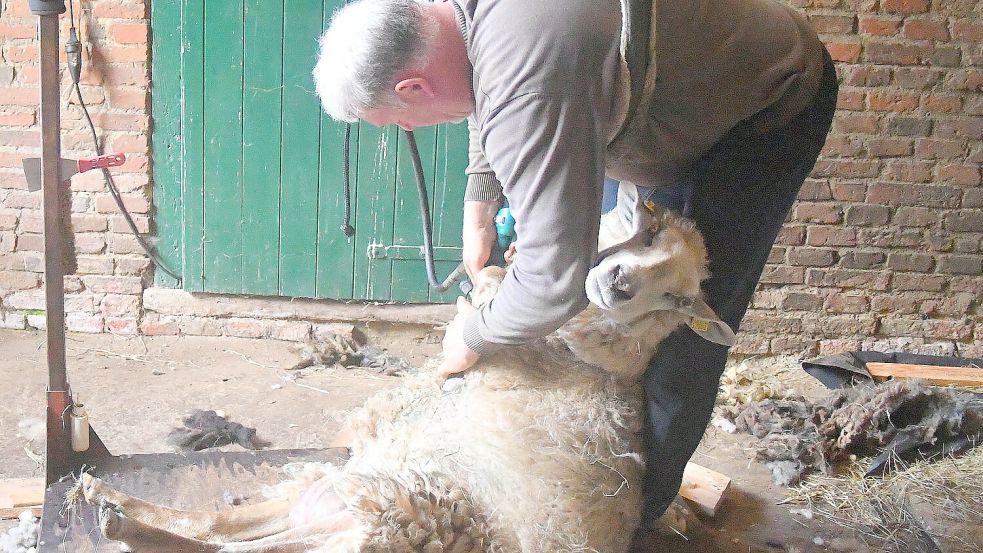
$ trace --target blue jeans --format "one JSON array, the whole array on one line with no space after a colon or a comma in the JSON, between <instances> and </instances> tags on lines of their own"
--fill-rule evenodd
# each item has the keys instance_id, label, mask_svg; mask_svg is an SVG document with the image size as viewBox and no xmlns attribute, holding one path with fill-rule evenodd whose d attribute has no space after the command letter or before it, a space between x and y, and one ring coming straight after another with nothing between
<instances>
[{"instance_id":1,"label":"blue jeans","mask_svg":"<svg viewBox=\"0 0 983 553\"><path fill-rule=\"evenodd\" d=\"M703 284L707 303L737 332L775 240L803 182L813 167L826 138L835 108L838 87L834 67L827 53L822 87L811 105L783 127L763 133L756 131L748 120L737 125L692 166L682 181L651 198L677 211L682 211L683 191L690 192L688 214L705 237L711 277ZM645 520L651 521L662 514L677 494L685 466L701 440L710 419L728 348L706 341L684 326L665 339L652 359L643 379L648 421L644 436L649 459L645 479ZM616 192L616 180L605 186Z\"/></svg>"}]
</instances>

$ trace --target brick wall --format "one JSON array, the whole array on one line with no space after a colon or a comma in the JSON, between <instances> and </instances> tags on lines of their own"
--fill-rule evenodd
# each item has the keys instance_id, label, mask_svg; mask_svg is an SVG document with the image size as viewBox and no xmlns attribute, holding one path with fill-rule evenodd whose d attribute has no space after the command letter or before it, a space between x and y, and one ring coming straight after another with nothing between
<instances>
[{"instance_id":1,"label":"brick wall","mask_svg":"<svg viewBox=\"0 0 983 553\"><path fill-rule=\"evenodd\" d=\"M828 143L772 253L736 350L743 354L790 353L811 354L865 348L983 356L983 323L979 312L983 289L983 193L980 168L983 158L983 8L977 0L791 0L809 15L835 58L842 80L838 111ZM68 329L83 332L230 335L298 340L317 332L328 321L354 315L327 302L295 302L202 296L151 288L151 269L105 191L98 172L73 178L73 215L80 266L78 275L66 277ZM36 100L37 75L34 18L27 13L26 0L0 0L0 319L0 328L43 327L41 228L37 194L29 194L19 168L21 157L39 155ZM128 154L127 165L114 173L140 226L150 227L148 5L133 0L84 1L82 32L87 62L83 90L108 149ZM74 104L63 111L65 157L93 155L79 110Z\"/></svg>"}]
</instances>

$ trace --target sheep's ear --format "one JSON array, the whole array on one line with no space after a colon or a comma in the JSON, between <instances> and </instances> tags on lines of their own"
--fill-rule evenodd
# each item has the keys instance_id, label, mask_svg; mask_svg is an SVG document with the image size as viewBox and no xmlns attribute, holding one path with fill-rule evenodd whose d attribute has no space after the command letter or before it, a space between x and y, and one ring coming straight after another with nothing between
<instances>
[{"instance_id":1,"label":"sheep's ear","mask_svg":"<svg viewBox=\"0 0 983 553\"><path fill-rule=\"evenodd\" d=\"M736 335L726 322L722 321L702 298L684 298L676 302L675 310L692 318L687 324L691 329L706 340L729 347L734 345L736 341Z\"/></svg>"}]
</instances>

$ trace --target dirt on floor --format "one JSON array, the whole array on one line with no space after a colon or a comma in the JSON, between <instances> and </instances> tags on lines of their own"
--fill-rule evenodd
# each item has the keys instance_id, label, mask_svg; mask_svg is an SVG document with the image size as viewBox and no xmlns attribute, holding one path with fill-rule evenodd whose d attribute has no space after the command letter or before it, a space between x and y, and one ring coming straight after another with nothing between
<instances>
[{"instance_id":1,"label":"dirt on floor","mask_svg":"<svg viewBox=\"0 0 983 553\"><path fill-rule=\"evenodd\" d=\"M185 413L194 408L223 410L231 420L257 429L257 436L275 448L327 447L339 427L342 413L360 405L368 395L399 384L400 378L374 370L333 367L305 371L301 379L292 369L302 357L295 344L270 340L196 337L131 337L69 334L67 348L69 372L74 396L88 407L93 426L113 454L175 451L165 437ZM693 461L733 478L727 501L714 518L691 519L683 535L652 536L647 551L800 552L872 550L848 530L833 524L824 524L793 506L780 504L787 491L772 484L769 470L753 459L748 436L726 433L711 425ZM37 461L43 439L44 393L46 378L44 333L0 330L0 372L6 381L0 388L0 478L43 476L43 469ZM428 326L362 323L358 329L368 341L417 366L440 351L439 332ZM731 393L768 383L815 397L823 392L822 387L799 369L795 359L765 359L734 364L729 376L735 383ZM0 532L16 522L2 521Z\"/></svg>"}]
</instances>

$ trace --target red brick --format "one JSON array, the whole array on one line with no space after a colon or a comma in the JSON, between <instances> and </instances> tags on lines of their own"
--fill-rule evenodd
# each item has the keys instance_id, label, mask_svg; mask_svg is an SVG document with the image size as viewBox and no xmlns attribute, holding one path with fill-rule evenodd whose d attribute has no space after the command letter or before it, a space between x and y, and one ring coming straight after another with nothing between
<instances>
[{"instance_id":1,"label":"red brick","mask_svg":"<svg viewBox=\"0 0 983 553\"><path fill-rule=\"evenodd\" d=\"M924 117L917 117L895 116L888 121L887 129L887 133L894 136L919 136L924 137L931 135L932 125L932 120Z\"/></svg>"},{"instance_id":2,"label":"red brick","mask_svg":"<svg viewBox=\"0 0 983 553\"><path fill-rule=\"evenodd\" d=\"M144 197L127 195L122 197L124 206L130 213L148 213L149 209L149 201ZM108 195L101 195L96 198L95 206L97 211L101 213L115 213L119 211L118 207L113 197Z\"/></svg>"},{"instance_id":3,"label":"red brick","mask_svg":"<svg viewBox=\"0 0 983 553\"><path fill-rule=\"evenodd\" d=\"M862 49L861 44L856 42L826 42L826 47L834 61L850 63L855 63L859 60Z\"/></svg>"},{"instance_id":4,"label":"red brick","mask_svg":"<svg viewBox=\"0 0 983 553\"><path fill-rule=\"evenodd\" d=\"M939 252L952 252L955 247L955 240L951 232L947 230L929 229L924 235L923 242L917 242L911 245L926 245L930 251Z\"/></svg>"},{"instance_id":5,"label":"red brick","mask_svg":"<svg viewBox=\"0 0 983 553\"><path fill-rule=\"evenodd\" d=\"M764 270L760 279L761 284L802 284L804 281L804 269L800 267L791 267L779 265L767 265Z\"/></svg>"},{"instance_id":6,"label":"red brick","mask_svg":"<svg viewBox=\"0 0 983 553\"><path fill-rule=\"evenodd\" d=\"M822 150L822 155L829 157L853 157L859 155L863 148L863 142L861 139L848 135L830 134L827 138L824 146Z\"/></svg>"},{"instance_id":7,"label":"red brick","mask_svg":"<svg viewBox=\"0 0 983 553\"><path fill-rule=\"evenodd\" d=\"M867 97L869 109L873 111L888 112L904 112L911 111L917 108L919 103L919 95L898 91L884 90L886 91L871 92Z\"/></svg>"},{"instance_id":8,"label":"red brick","mask_svg":"<svg viewBox=\"0 0 983 553\"><path fill-rule=\"evenodd\" d=\"M977 210L963 210L947 214L944 216L944 227L948 230L955 232L962 232L983 233L983 211Z\"/></svg>"},{"instance_id":9,"label":"red brick","mask_svg":"<svg viewBox=\"0 0 983 553\"><path fill-rule=\"evenodd\" d=\"M113 334L128 335L135 335L139 332L137 319L129 318L124 318L106 317L105 322L106 331Z\"/></svg>"},{"instance_id":10,"label":"red brick","mask_svg":"<svg viewBox=\"0 0 983 553\"><path fill-rule=\"evenodd\" d=\"M788 250L788 261L790 265L795 266L827 267L835 264L837 259L835 251L827 248L803 247L795 247Z\"/></svg>"},{"instance_id":11,"label":"red brick","mask_svg":"<svg viewBox=\"0 0 983 553\"><path fill-rule=\"evenodd\" d=\"M821 34L844 34L853 32L856 16L852 15L828 14L824 14L810 13L808 18L814 29Z\"/></svg>"},{"instance_id":12,"label":"red brick","mask_svg":"<svg viewBox=\"0 0 983 553\"><path fill-rule=\"evenodd\" d=\"M857 241L856 229L847 227L824 226L811 226L807 228L806 243L813 246L857 246Z\"/></svg>"},{"instance_id":13,"label":"red brick","mask_svg":"<svg viewBox=\"0 0 983 553\"><path fill-rule=\"evenodd\" d=\"M865 92L861 90L852 90L844 87L838 91L837 108L841 110L856 111L864 111L864 104Z\"/></svg>"},{"instance_id":14,"label":"red brick","mask_svg":"<svg viewBox=\"0 0 983 553\"><path fill-rule=\"evenodd\" d=\"M873 269L878 268L884 264L886 257L885 253L874 251L849 251L840 255L840 266L846 269Z\"/></svg>"},{"instance_id":15,"label":"red brick","mask_svg":"<svg viewBox=\"0 0 983 553\"><path fill-rule=\"evenodd\" d=\"M833 182L830 187L833 199L839 201L860 202L865 200L867 186L862 183L840 182Z\"/></svg>"},{"instance_id":16,"label":"red brick","mask_svg":"<svg viewBox=\"0 0 983 553\"><path fill-rule=\"evenodd\" d=\"M10 112L0 113L0 126L21 126L25 127L34 125L36 121L36 112L32 110L33 111Z\"/></svg>"},{"instance_id":17,"label":"red brick","mask_svg":"<svg viewBox=\"0 0 983 553\"><path fill-rule=\"evenodd\" d=\"M926 240L921 229L886 227L874 227L872 228L861 228L858 232L858 243L871 247L880 248L912 248L922 246Z\"/></svg>"},{"instance_id":18,"label":"red brick","mask_svg":"<svg viewBox=\"0 0 983 553\"><path fill-rule=\"evenodd\" d=\"M104 78L106 83L115 86L135 86L146 87L149 83L149 74L147 68L137 68L112 65L100 68L102 77Z\"/></svg>"},{"instance_id":19,"label":"red brick","mask_svg":"<svg viewBox=\"0 0 983 553\"><path fill-rule=\"evenodd\" d=\"M927 89L938 83L944 73L940 70L930 68L910 67L899 67L894 70L893 79L894 84L902 88L917 89Z\"/></svg>"},{"instance_id":20,"label":"red brick","mask_svg":"<svg viewBox=\"0 0 983 553\"><path fill-rule=\"evenodd\" d=\"M790 292L783 300L780 308L784 311L817 311L822 307L823 299L817 295L810 293L802 293Z\"/></svg>"},{"instance_id":21,"label":"red brick","mask_svg":"<svg viewBox=\"0 0 983 553\"><path fill-rule=\"evenodd\" d=\"M22 234L16 236L16 241L14 247L14 251L33 251L44 252L44 241L42 235L34 234Z\"/></svg>"},{"instance_id":22,"label":"red brick","mask_svg":"<svg viewBox=\"0 0 983 553\"><path fill-rule=\"evenodd\" d=\"M972 19L959 19L951 21L951 35L954 40L959 40L978 43L983 42L983 22L978 18Z\"/></svg>"},{"instance_id":23,"label":"red brick","mask_svg":"<svg viewBox=\"0 0 983 553\"><path fill-rule=\"evenodd\" d=\"M921 49L916 46L902 43L880 42L874 42L872 41L865 44L864 50L866 61L877 64L896 65L913 65L918 64L921 58Z\"/></svg>"},{"instance_id":24,"label":"red brick","mask_svg":"<svg viewBox=\"0 0 983 553\"><path fill-rule=\"evenodd\" d=\"M931 43L933 44L921 46L920 58L923 63L930 65L949 67L957 67L961 65L962 59L962 50L956 46L939 45L938 43Z\"/></svg>"},{"instance_id":25,"label":"red brick","mask_svg":"<svg viewBox=\"0 0 983 553\"><path fill-rule=\"evenodd\" d=\"M906 206L897 208L892 219L892 224L904 227L927 227L936 224L940 219L938 210L921 207L911 207Z\"/></svg>"},{"instance_id":26,"label":"red brick","mask_svg":"<svg viewBox=\"0 0 983 553\"><path fill-rule=\"evenodd\" d=\"M826 312L835 313L852 313L856 314L868 312L868 297L854 293L833 293L827 299L825 305Z\"/></svg>"},{"instance_id":27,"label":"red brick","mask_svg":"<svg viewBox=\"0 0 983 553\"><path fill-rule=\"evenodd\" d=\"M103 315L108 316L137 318L140 314L140 297L136 295L107 294L100 303L100 310Z\"/></svg>"},{"instance_id":28,"label":"red brick","mask_svg":"<svg viewBox=\"0 0 983 553\"><path fill-rule=\"evenodd\" d=\"M913 147L913 141L909 139L889 138L871 138L867 140L867 150L871 157L900 157L912 155Z\"/></svg>"},{"instance_id":29,"label":"red brick","mask_svg":"<svg viewBox=\"0 0 983 553\"><path fill-rule=\"evenodd\" d=\"M880 126L881 116L864 113L843 113L838 115L833 119L832 129L835 132L850 133L875 134L880 132Z\"/></svg>"},{"instance_id":30,"label":"red brick","mask_svg":"<svg viewBox=\"0 0 983 553\"><path fill-rule=\"evenodd\" d=\"M230 319L226 322L225 329L227 335L231 336L247 338L259 338L265 336L265 328L262 322L258 320L246 319Z\"/></svg>"},{"instance_id":31,"label":"red brick","mask_svg":"<svg viewBox=\"0 0 983 553\"><path fill-rule=\"evenodd\" d=\"M806 179L800 189L797 198L800 200L810 201L819 200L831 200L832 196L828 180Z\"/></svg>"},{"instance_id":32,"label":"red brick","mask_svg":"<svg viewBox=\"0 0 983 553\"><path fill-rule=\"evenodd\" d=\"M901 23L901 19L897 18L889 18L874 16L860 16L858 24L859 32L863 34L882 36L891 36L897 33Z\"/></svg>"},{"instance_id":33,"label":"red brick","mask_svg":"<svg viewBox=\"0 0 983 553\"><path fill-rule=\"evenodd\" d=\"M20 23L13 22L9 20L5 22L0 22L0 35L8 40L17 39L35 39L37 34L36 27L36 23L28 19L22 19Z\"/></svg>"},{"instance_id":34,"label":"red brick","mask_svg":"<svg viewBox=\"0 0 983 553\"><path fill-rule=\"evenodd\" d=\"M842 84L846 86L858 86L869 87L884 86L890 83L891 77L891 68L868 65L861 65L847 66L841 65L843 76Z\"/></svg>"},{"instance_id":35,"label":"red brick","mask_svg":"<svg viewBox=\"0 0 983 553\"><path fill-rule=\"evenodd\" d=\"M928 12L930 4L929 0L881 0L881 8L890 13L911 14Z\"/></svg>"},{"instance_id":36,"label":"red brick","mask_svg":"<svg viewBox=\"0 0 983 553\"><path fill-rule=\"evenodd\" d=\"M37 288L40 284L40 278L38 274L30 272L18 271L0 270L0 292L5 292L13 290L28 290Z\"/></svg>"},{"instance_id":37,"label":"red brick","mask_svg":"<svg viewBox=\"0 0 983 553\"><path fill-rule=\"evenodd\" d=\"M868 190L868 201L875 204L920 206L944 208L954 208L958 206L960 195L958 189L948 186L934 185L900 184L881 182L872 183Z\"/></svg>"},{"instance_id":38,"label":"red brick","mask_svg":"<svg viewBox=\"0 0 983 553\"><path fill-rule=\"evenodd\" d=\"M94 275L82 277L82 280L88 290L97 293L117 294L128 295L135 295L143 293L143 285L142 280L138 277L109 276Z\"/></svg>"},{"instance_id":39,"label":"red brick","mask_svg":"<svg viewBox=\"0 0 983 553\"><path fill-rule=\"evenodd\" d=\"M827 269L811 268L807 270L806 284L813 286L852 288L875 290L886 290L890 279L890 273L886 271L873 271L833 268Z\"/></svg>"},{"instance_id":40,"label":"red brick","mask_svg":"<svg viewBox=\"0 0 983 553\"><path fill-rule=\"evenodd\" d=\"M846 211L845 222L848 225L861 226L870 226L883 225L887 223L890 217L891 209L885 206L866 204L856 204L848 207Z\"/></svg>"},{"instance_id":41,"label":"red brick","mask_svg":"<svg viewBox=\"0 0 983 553\"><path fill-rule=\"evenodd\" d=\"M138 19L143 19L147 17L145 2L124 0L118 3L111 3L106 1L96 2L92 4L92 11L93 15L99 18Z\"/></svg>"},{"instance_id":42,"label":"red brick","mask_svg":"<svg viewBox=\"0 0 983 553\"><path fill-rule=\"evenodd\" d=\"M933 136L944 139L959 139L963 138L973 140L983 140L983 118L973 118L968 117L964 118L941 120L937 121L934 128Z\"/></svg>"},{"instance_id":43,"label":"red brick","mask_svg":"<svg viewBox=\"0 0 983 553\"><path fill-rule=\"evenodd\" d=\"M109 275L113 274L114 264L112 257L86 255L77 256L78 265L77 274L84 275L90 275L94 274L99 275Z\"/></svg>"},{"instance_id":44,"label":"red brick","mask_svg":"<svg viewBox=\"0 0 983 553\"><path fill-rule=\"evenodd\" d=\"M19 218L16 212L8 213L4 213L0 212L0 230L11 230L15 229L18 222Z\"/></svg>"},{"instance_id":45,"label":"red brick","mask_svg":"<svg viewBox=\"0 0 983 553\"><path fill-rule=\"evenodd\" d=\"M75 249L81 253L96 254L101 253L105 250L106 242L103 233L76 233L74 239Z\"/></svg>"},{"instance_id":46,"label":"red brick","mask_svg":"<svg viewBox=\"0 0 983 553\"><path fill-rule=\"evenodd\" d=\"M776 241L777 244L788 245L801 245L805 243L805 227L800 225L784 225L779 231Z\"/></svg>"},{"instance_id":47,"label":"red brick","mask_svg":"<svg viewBox=\"0 0 983 553\"><path fill-rule=\"evenodd\" d=\"M941 292L944 288L948 277L944 275L901 273L894 273L892 285L892 289L898 291L906 291L911 290L918 291Z\"/></svg>"},{"instance_id":48,"label":"red brick","mask_svg":"<svg viewBox=\"0 0 983 553\"><path fill-rule=\"evenodd\" d=\"M949 32L945 22L926 19L909 19L905 21L902 32L903 36L908 39L915 40L928 40L947 41L949 38Z\"/></svg>"},{"instance_id":49,"label":"red brick","mask_svg":"<svg viewBox=\"0 0 983 553\"><path fill-rule=\"evenodd\" d=\"M962 205L965 208L979 208L983 207L983 189L979 188L972 188L964 191Z\"/></svg>"},{"instance_id":50,"label":"red brick","mask_svg":"<svg viewBox=\"0 0 983 553\"><path fill-rule=\"evenodd\" d=\"M4 54L4 58L7 63L15 63L32 62L36 61L38 53L38 47L34 44L19 46L10 45L6 48Z\"/></svg>"},{"instance_id":51,"label":"red brick","mask_svg":"<svg viewBox=\"0 0 983 553\"><path fill-rule=\"evenodd\" d=\"M959 96L937 95L927 95L922 98L922 106L927 112L934 113L955 113L960 111L962 107L962 100Z\"/></svg>"},{"instance_id":52,"label":"red brick","mask_svg":"<svg viewBox=\"0 0 983 553\"><path fill-rule=\"evenodd\" d=\"M839 205L824 203L814 203L800 202L794 209L794 220L811 223L834 224L841 222L842 218L842 211Z\"/></svg>"},{"instance_id":53,"label":"red brick","mask_svg":"<svg viewBox=\"0 0 983 553\"><path fill-rule=\"evenodd\" d=\"M126 220L122 215L109 217L110 231L116 233L125 233L132 232ZM131 217L139 232L145 234L150 231L150 226L149 217L143 216L135 215Z\"/></svg>"},{"instance_id":54,"label":"red brick","mask_svg":"<svg viewBox=\"0 0 983 553\"><path fill-rule=\"evenodd\" d=\"M109 31L109 35L115 40L120 43L127 44L147 44L148 34L148 26L144 23L118 23L110 26Z\"/></svg>"},{"instance_id":55,"label":"red brick","mask_svg":"<svg viewBox=\"0 0 983 553\"><path fill-rule=\"evenodd\" d=\"M910 253L893 252L888 255L887 262L888 268L904 272L914 272L927 273L932 271L935 263L934 256L926 254Z\"/></svg>"},{"instance_id":56,"label":"red brick","mask_svg":"<svg viewBox=\"0 0 983 553\"><path fill-rule=\"evenodd\" d=\"M84 313L67 313L65 322L67 330L72 332L93 333L100 333L104 331L104 321L101 316Z\"/></svg>"},{"instance_id":57,"label":"red brick","mask_svg":"<svg viewBox=\"0 0 983 553\"><path fill-rule=\"evenodd\" d=\"M919 183L924 183L932 181L934 163L930 161L892 160L887 164L884 173L884 177L893 181Z\"/></svg>"},{"instance_id":58,"label":"red brick","mask_svg":"<svg viewBox=\"0 0 983 553\"><path fill-rule=\"evenodd\" d=\"M876 160L856 160L846 159L834 160L820 159L816 164L812 173L814 177L868 178L878 176L880 169L880 162Z\"/></svg>"},{"instance_id":59,"label":"red brick","mask_svg":"<svg viewBox=\"0 0 983 553\"><path fill-rule=\"evenodd\" d=\"M178 335L180 330L177 324L173 321L163 320L145 319L140 324L140 330L143 334L148 336L167 335Z\"/></svg>"},{"instance_id":60,"label":"red brick","mask_svg":"<svg viewBox=\"0 0 983 553\"><path fill-rule=\"evenodd\" d=\"M922 159L953 159L966 156L967 141L963 140L917 139L915 143L915 156Z\"/></svg>"},{"instance_id":61,"label":"red brick","mask_svg":"<svg viewBox=\"0 0 983 553\"><path fill-rule=\"evenodd\" d=\"M941 257L938 270L943 273L952 274L977 275L983 274L983 256L977 255L946 255Z\"/></svg>"},{"instance_id":62,"label":"red brick","mask_svg":"<svg viewBox=\"0 0 983 553\"><path fill-rule=\"evenodd\" d=\"M950 164L946 165L941 165L938 169L938 177L940 181L966 187L977 186L981 184L981 178L980 167L977 165L965 165Z\"/></svg>"},{"instance_id":63,"label":"red brick","mask_svg":"<svg viewBox=\"0 0 983 553\"><path fill-rule=\"evenodd\" d=\"M150 51L145 45L135 46L121 46L111 45L100 48L100 54L103 59L110 60L114 63L147 63L150 58Z\"/></svg>"}]
</instances>

